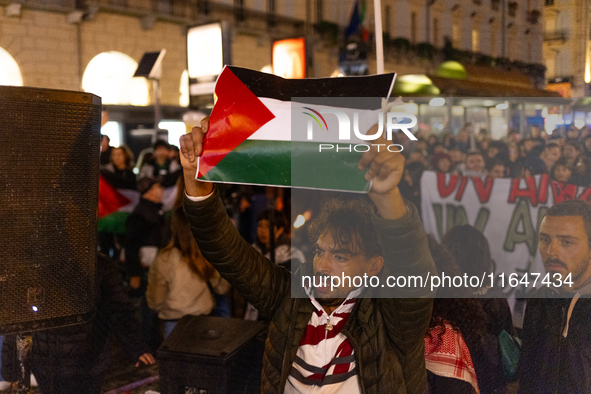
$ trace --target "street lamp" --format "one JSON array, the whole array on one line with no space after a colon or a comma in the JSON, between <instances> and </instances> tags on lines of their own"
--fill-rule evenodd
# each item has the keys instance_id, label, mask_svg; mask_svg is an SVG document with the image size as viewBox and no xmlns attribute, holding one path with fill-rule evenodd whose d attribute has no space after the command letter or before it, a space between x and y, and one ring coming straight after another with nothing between
<instances>
[{"instance_id":1,"label":"street lamp","mask_svg":"<svg viewBox=\"0 0 591 394\"><path fill-rule=\"evenodd\" d=\"M166 48L158 52L145 52L133 76L134 77L143 77L152 80L155 99L154 108L154 133L153 140L155 140L161 118L160 107L160 100L161 96L160 81L162 74L162 60L166 53Z\"/></svg>"}]
</instances>

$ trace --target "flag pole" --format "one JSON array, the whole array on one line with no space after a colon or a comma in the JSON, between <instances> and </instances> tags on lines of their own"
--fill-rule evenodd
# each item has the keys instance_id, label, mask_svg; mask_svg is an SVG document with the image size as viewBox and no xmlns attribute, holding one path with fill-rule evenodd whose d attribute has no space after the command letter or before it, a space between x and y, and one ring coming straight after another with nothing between
<instances>
[{"instance_id":1,"label":"flag pole","mask_svg":"<svg viewBox=\"0 0 591 394\"><path fill-rule=\"evenodd\" d=\"M377 70L377 74L384 74L384 62L383 39L382 21L381 12L381 0L374 0L374 8L375 30L376 42Z\"/></svg>"}]
</instances>

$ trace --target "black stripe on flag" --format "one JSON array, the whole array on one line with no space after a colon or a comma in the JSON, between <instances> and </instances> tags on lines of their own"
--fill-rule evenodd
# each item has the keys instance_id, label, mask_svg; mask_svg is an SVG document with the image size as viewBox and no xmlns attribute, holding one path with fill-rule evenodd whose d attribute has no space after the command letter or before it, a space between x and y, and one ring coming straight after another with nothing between
<instances>
[{"instance_id":1,"label":"black stripe on flag","mask_svg":"<svg viewBox=\"0 0 591 394\"><path fill-rule=\"evenodd\" d=\"M288 102L294 97L387 97L395 73L367 76L357 76L333 78L301 79L284 79L277 76L239 67L227 66L257 97L266 97Z\"/></svg>"}]
</instances>

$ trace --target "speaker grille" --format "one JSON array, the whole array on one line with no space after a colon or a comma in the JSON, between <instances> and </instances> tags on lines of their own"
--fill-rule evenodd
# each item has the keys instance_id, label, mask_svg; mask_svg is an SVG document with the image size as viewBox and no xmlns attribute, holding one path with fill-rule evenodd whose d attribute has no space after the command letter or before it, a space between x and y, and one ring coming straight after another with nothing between
<instances>
[{"instance_id":1,"label":"speaker grille","mask_svg":"<svg viewBox=\"0 0 591 394\"><path fill-rule=\"evenodd\" d=\"M0 213L0 227L3 231L0 237L0 333L14 332L39 329L75 323L83 320L93 311L95 292L96 239L98 196L98 173L100 145L100 99L92 94L29 88L0 87Z\"/></svg>"}]
</instances>

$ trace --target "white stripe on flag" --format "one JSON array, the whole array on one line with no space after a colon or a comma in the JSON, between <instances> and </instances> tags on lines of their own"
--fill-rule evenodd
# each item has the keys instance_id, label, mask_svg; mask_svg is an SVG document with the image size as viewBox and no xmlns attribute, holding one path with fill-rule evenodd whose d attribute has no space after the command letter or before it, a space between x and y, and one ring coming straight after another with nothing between
<instances>
[{"instance_id":1,"label":"white stripe on flag","mask_svg":"<svg viewBox=\"0 0 591 394\"><path fill-rule=\"evenodd\" d=\"M291 141L307 142L346 143L362 144L367 142L355 136L353 129L354 114L358 113L358 129L363 135L374 125L378 123L381 109L371 110L363 110L352 108L345 108L317 105L309 105L295 102L285 101L269 98L258 98L276 117L264 125L247 139L252 140ZM336 115L325 111L338 110L343 112L348 116L350 123L350 138L346 140L339 140L339 124ZM303 107L312 108L316 111L321 113L328 126L328 131L321 118L319 121L322 126L322 130L310 116L305 114L311 112ZM307 140L307 126L310 119L313 123L313 140ZM297 128L292 129L292 125L297 125ZM292 113L296 118L292 120ZM312 113L317 118L318 116Z\"/></svg>"}]
</instances>

